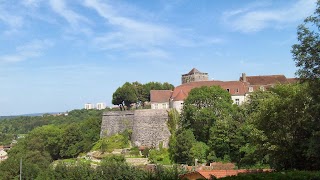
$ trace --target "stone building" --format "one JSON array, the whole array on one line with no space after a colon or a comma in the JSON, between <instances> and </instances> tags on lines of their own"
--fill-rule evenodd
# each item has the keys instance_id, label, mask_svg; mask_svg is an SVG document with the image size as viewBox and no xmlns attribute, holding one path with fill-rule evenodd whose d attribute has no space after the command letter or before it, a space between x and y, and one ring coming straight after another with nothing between
<instances>
[{"instance_id":1,"label":"stone building","mask_svg":"<svg viewBox=\"0 0 320 180\"><path fill-rule=\"evenodd\" d=\"M182 84L176 87L173 91L155 90L151 91L151 109L160 109L161 104L169 104L169 108L175 108L179 113L182 110L184 101L188 96L189 92L194 88L205 86L219 86L229 92L234 104L240 105L244 103L248 99L248 95L253 92L259 90L263 91L277 84L281 84L292 83L298 80L294 78L287 78L283 75L275 75L253 76L247 76L244 72L238 81L226 81L212 80L208 80L208 73L202 73L194 68L187 74L182 75Z\"/></svg>"},{"instance_id":2,"label":"stone building","mask_svg":"<svg viewBox=\"0 0 320 180\"><path fill-rule=\"evenodd\" d=\"M181 80L182 80L182 84L188 83L191 82L204 81L208 81L208 73L203 73L201 72L195 68L193 68L189 73L185 74L183 74Z\"/></svg>"}]
</instances>

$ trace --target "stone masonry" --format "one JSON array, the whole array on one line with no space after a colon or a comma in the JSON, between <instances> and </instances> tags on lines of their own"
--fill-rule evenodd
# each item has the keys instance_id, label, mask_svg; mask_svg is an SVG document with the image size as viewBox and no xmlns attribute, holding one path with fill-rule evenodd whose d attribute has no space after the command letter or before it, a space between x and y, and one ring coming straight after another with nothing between
<instances>
[{"instance_id":1,"label":"stone masonry","mask_svg":"<svg viewBox=\"0 0 320 180\"><path fill-rule=\"evenodd\" d=\"M110 136L111 135L122 132L126 129L132 130L132 134L131 141L134 146L141 146L154 147L158 148L160 143L163 142L163 147L167 148L168 146L170 134L167 124L168 118L168 114L167 110L163 109L144 109L146 110L125 111L121 111L105 112L103 115L101 129L100 137Z\"/></svg>"}]
</instances>

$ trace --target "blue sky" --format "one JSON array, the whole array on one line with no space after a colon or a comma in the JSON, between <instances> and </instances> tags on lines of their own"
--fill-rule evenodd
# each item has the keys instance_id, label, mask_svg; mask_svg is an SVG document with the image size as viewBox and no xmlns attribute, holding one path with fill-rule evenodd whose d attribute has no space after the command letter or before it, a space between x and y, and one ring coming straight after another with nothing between
<instances>
[{"instance_id":1,"label":"blue sky","mask_svg":"<svg viewBox=\"0 0 320 180\"><path fill-rule=\"evenodd\" d=\"M104 102L111 106L112 93L120 86L126 82L138 81L142 83L153 81L168 82L176 85L180 84L181 74L187 73L194 67L201 71L209 73L210 79L223 80L237 80L242 72L251 75L283 74L289 77L293 77L296 70L290 51L293 44L297 42L296 37L296 27L303 22L304 18L312 14L315 8L315 0L227 0L223 1L201 0L174 0L138 1L77 0L0 0L0 115L11 115L41 112L51 112L64 111L83 108L85 103L89 102L93 103Z\"/></svg>"}]
</instances>

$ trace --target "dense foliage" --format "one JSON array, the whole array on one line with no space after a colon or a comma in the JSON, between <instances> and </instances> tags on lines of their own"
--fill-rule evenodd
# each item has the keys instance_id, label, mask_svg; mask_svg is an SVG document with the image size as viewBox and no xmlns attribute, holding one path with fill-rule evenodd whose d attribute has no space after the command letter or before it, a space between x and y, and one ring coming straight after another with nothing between
<instances>
[{"instance_id":1,"label":"dense foliage","mask_svg":"<svg viewBox=\"0 0 320 180\"><path fill-rule=\"evenodd\" d=\"M36 168L31 164L23 164L29 168L23 168L23 179L52 180L56 179L59 180L68 180L72 179L81 180L98 180L103 179L126 180L177 180L179 172L177 167L166 168L162 166L158 166L152 171L148 171L140 167L134 167L127 164L123 156L106 156L102 161L100 165L95 168L91 167L90 163L80 162L69 163L63 162L59 162L58 164L54 165L47 166L41 170ZM14 176L7 176L7 174L1 174L0 178L1 180L12 179L12 177L18 178L18 175Z\"/></svg>"},{"instance_id":2,"label":"dense foliage","mask_svg":"<svg viewBox=\"0 0 320 180\"><path fill-rule=\"evenodd\" d=\"M173 90L174 86L173 85L166 82L164 83L155 82L151 82L144 84L142 84L138 82L134 82L132 83L126 82L113 93L112 103L115 105L119 105L121 109L125 109L125 105L129 110L130 108L132 103L142 104L140 105L144 107L144 102L149 101L150 101L150 90Z\"/></svg>"},{"instance_id":3,"label":"dense foliage","mask_svg":"<svg viewBox=\"0 0 320 180\"><path fill-rule=\"evenodd\" d=\"M24 119L23 117L1 122L2 127L6 128L10 124L10 120L14 123L18 123L17 127L24 128L23 123L20 124L22 118L25 120L25 124L38 124L30 127L31 131L29 133L27 128L22 133L28 133L24 138L18 139L18 143L8 152L9 158L0 164L0 173L4 179L9 179L18 175L19 171L19 163L21 158L23 162L23 171L26 177L35 178L38 173L48 168L53 160L73 157L77 157L82 152L86 152L90 150L96 141L98 141L101 127L101 115L102 111L94 110L77 110L70 112L68 116L42 117L28 117L28 119ZM13 128L10 133L18 133ZM37 123L29 123L33 121Z\"/></svg>"},{"instance_id":4,"label":"dense foliage","mask_svg":"<svg viewBox=\"0 0 320 180\"><path fill-rule=\"evenodd\" d=\"M315 118L313 108L320 103L314 101L308 83L294 83L290 84L277 85L267 91L258 91L251 94L247 103L239 107L232 104L226 91L218 87L204 87L192 89L186 100L181 119L179 129L175 131L174 138L170 138L170 153L173 161L179 163L194 164L196 160L199 162L210 162L214 161L235 162L239 168L254 168L269 167L281 170L286 169L314 170L319 169L319 158L320 146L315 142L320 142L317 138L319 131L317 131L318 123ZM216 94L213 96L208 96L212 93Z\"/></svg>"},{"instance_id":5,"label":"dense foliage","mask_svg":"<svg viewBox=\"0 0 320 180\"><path fill-rule=\"evenodd\" d=\"M183 110L178 130L174 132L175 138L170 138L170 151L173 162L180 163L193 164L197 162L203 163L213 161L226 161L239 162L239 151L240 143L242 143L240 132L241 120L238 107L232 104L231 97L229 93L220 87L216 86L209 87L205 87L195 88L190 91L189 95L185 101Z\"/></svg>"},{"instance_id":6,"label":"dense foliage","mask_svg":"<svg viewBox=\"0 0 320 180\"><path fill-rule=\"evenodd\" d=\"M59 116L55 116L47 114L43 116L21 116L13 118L5 119L0 121L0 145L5 145L10 144L13 138L17 138L19 134L26 134L35 128L38 127L51 124L52 125L61 125L65 124L78 123L83 121L89 118L99 119L101 120L102 111L96 110L87 110L81 109L83 110L75 110L68 112L68 116L61 115Z\"/></svg>"}]
</instances>

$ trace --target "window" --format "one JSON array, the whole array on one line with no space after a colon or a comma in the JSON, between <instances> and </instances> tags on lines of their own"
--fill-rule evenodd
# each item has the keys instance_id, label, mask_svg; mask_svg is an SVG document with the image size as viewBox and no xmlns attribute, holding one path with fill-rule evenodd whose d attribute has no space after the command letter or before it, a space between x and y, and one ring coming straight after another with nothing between
<instances>
[{"instance_id":1,"label":"window","mask_svg":"<svg viewBox=\"0 0 320 180\"><path fill-rule=\"evenodd\" d=\"M229 92L230 92L230 89L225 89Z\"/></svg>"},{"instance_id":2,"label":"window","mask_svg":"<svg viewBox=\"0 0 320 180\"><path fill-rule=\"evenodd\" d=\"M236 105L240 105L240 103L239 99L235 99L235 103Z\"/></svg>"},{"instance_id":3,"label":"window","mask_svg":"<svg viewBox=\"0 0 320 180\"><path fill-rule=\"evenodd\" d=\"M236 91L236 93L239 93L239 88L237 88Z\"/></svg>"},{"instance_id":4,"label":"window","mask_svg":"<svg viewBox=\"0 0 320 180\"><path fill-rule=\"evenodd\" d=\"M158 104L154 104L154 108L157 109L158 109Z\"/></svg>"},{"instance_id":5,"label":"window","mask_svg":"<svg viewBox=\"0 0 320 180\"><path fill-rule=\"evenodd\" d=\"M260 86L260 90L263 91L266 89L262 86Z\"/></svg>"},{"instance_id":6,"label":"window","mask_svg":"<svg viewBox=\"0 0 320 180\"><path fill-rule=\"evenodd\" d=\"M162 104L162 108L165 109L167 109L167 104L163 103L165 104Z\"/></svg>"},{"instance_id":7,"label":"window","mask_svg":"<svg viewBox=\"0 0 320 180\"><path fill-rule=\"evenodd\" d=\"M253 92L253 87L249 87L249 92Z\"/></svg>"}]
</instances>

